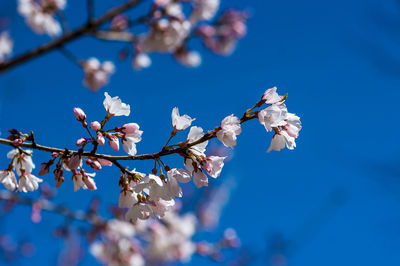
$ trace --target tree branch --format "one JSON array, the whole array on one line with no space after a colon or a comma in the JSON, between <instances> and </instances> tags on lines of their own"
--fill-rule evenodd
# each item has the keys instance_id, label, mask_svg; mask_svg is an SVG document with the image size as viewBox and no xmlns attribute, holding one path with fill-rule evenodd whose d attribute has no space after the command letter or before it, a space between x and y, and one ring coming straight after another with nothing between
<instances>
[{"instance_id":1,"label":"tree branch","mask_svg":"<svg viewBox=\"0 0 400 266\"><path fill-rule=\"evenodd\" d=\"M0 73L5 72L20 64L45 54L55 49L59 48L72 41L86 34L94 31L98 27L115 17L117 15L139 4L143 0L130 0L125 3L117 7L111 9L99 18L91 20L87 24L83 25L75 30L66 33L59 38L49 42L29 51L22 54L12 59L2 63L0 63Z\"/></svg>"},{"instance_id":2,"label":"tree branch","mask_svg":"<svg viewBox=\"0 0 400 266\"><path fill-rule=\"evenodd\" d=\"M209 140L215 138L217 133L220 128L218 127L213 130L206 132L204 136L196 141L189 143L179 143L172 146L178 146L180 147L168 149L164 148L160 151L156 153L150 154L144 154L132 156L115 156L103 154L88 152L84 152L81 156L87 157L91 157L109 160L114 163L119 160L144 160L155 159L166 155L184 153L189 148L193 146ZM31 143L22 143L17 147L21 147L34 149L49 152L56 152L62 154L67 150L53 147L49 147L37 144L35 146ZM251 120L257 117L255 114L248 116L243 116L239 123L242 123ZM6 139L0 138L0 144L8 145L15 147L12 141ZM78 151L68 150L70 155L78 153ZM117 165L122 171L123 167Z\"/></svg>"},{"instance_id":3,"label":"tree branch","mask_svg":"<svg viewBox=\"0 0 400 266\"><path fill-rule=\"evenodd\" d=\"M100 217L101 216L91 214L81 211L74 211L62 205L55 204L47 200L43 199L36 200L31 198L25 197L21 197L16 193L5 191L0 191L0 200L5 200L20 204L31 206L35 204L40 204L41 209L46 211L60 214L68 218L76 220L84 221L94 225L100 225L104 224L105 220Z\"/></svg>"}]
</instances>

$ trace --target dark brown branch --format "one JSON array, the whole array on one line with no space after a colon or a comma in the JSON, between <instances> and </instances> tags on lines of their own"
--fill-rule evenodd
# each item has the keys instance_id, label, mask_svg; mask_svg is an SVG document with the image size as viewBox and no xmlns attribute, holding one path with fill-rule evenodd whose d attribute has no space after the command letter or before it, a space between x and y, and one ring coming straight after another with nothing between
<instances>
[{"instance_id":1,"label":"dark brown branch","mask_svg":"<svg viewBox=\"0 0 400 266\"><path fill-rule=\"evenodd\" d=\"M64 35L59 38L49 42L29 51L18 56L10 60L0 64L0 73L7 71L18 65L40 56L45 54L51 51L61 47L70 42L86 34L90 33L94 31L100 26L113 18L117 15L131 8L138 4L142 0L130 0L125 3L106 12L105 14L98 18L90 21L86 24L73 31L65 33Z\"/></svg>"},{"instance_id":2,"label":"dark brown branch","mask_svg":"<svg viewBox=\"0 0 400 266\"><path fill-rule=\"evenodd\" d=\"M101 216L91 214L81 211L74 211L62 205L55 204L47 200L43 199L36 200L31 198L24 197L20 197L17 193L14 193L6 191L0 191L0 200L5 200L20 204L31 206L35 204L40 204L41 209L46 211L60 214L66 217L66 218L83 221L96 225L101 225L105 223L105 220L100 217Z\"/></svg>"}]
</instances>

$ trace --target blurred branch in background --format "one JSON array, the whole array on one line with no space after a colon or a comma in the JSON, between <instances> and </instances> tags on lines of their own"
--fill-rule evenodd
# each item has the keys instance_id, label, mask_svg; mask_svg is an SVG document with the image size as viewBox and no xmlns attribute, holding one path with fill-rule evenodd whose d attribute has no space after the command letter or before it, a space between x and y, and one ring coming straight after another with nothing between
<instances>
[{"instance_id":1,"label":"blurred branch in background","mask_svg":"<svg viewBox=\"0 0 400 266\"><path fill-rule=\"evenodd\" d=\"M65 45L84 36L90 36L99 40L123 42L129 45L119 57L122 61L126 57L130 48L133 54L132 65L134 69L139 70L149 67L152 63L149 54L154 52L173 55L174 59L186 67L198 67L201 63L201 57L199 53L189 49L189 41L195 37L201 40L205 48L219 55L230 55L234 50L238 41L245 36L247 30L246 21L249 16L248 12L227 9L215 20L211 21L219 9L219 0L203 1L192 0L188 1L145 1L152 3L149 11L132 19L124 13L146 0L130 0L116 7L109 10L96 19L94 12L95 0L87 0L87 22L74 30L70 30L64 10L66 5L66 0L53 1L45 0L38 2L21 0L17 3L19 13L24 16L29 27L38 34L46 34L56 39L9 59L7 58L12 52L14 41L6 30L0 36L0 73L8 71L19 65L34 59L56 49L69 59L76 58L78 63L85 73L84 85L93 91L97 91L109 82L109 77L116 71L113 63L109 61L102 63L95 58L79 59L70 51L66 54ZM147 27L147 31L139 31L133 28L141 24ZM108 23L107 27L101 27ZM18 45L18 39L14 42Z\"/></svg>"},{"instance_id":2,"label":"blurred branch in background","mask_svg":"<svg viewBox=\"0 0 400 266\"><path fill-rule=\"evenodd\" d=\"M138 4L141 0L131 0L127 2L106 12L105 14L96 19L93 19L84 25L70 32L68 32L61 37L38 47L0 64L0 72L5 72L20 64L35 58L53 50L62 47L66 44L82 36L91 32L96 31L96 28L112 19L117 15L133 7Z\"/></svg>"}]
</instances>

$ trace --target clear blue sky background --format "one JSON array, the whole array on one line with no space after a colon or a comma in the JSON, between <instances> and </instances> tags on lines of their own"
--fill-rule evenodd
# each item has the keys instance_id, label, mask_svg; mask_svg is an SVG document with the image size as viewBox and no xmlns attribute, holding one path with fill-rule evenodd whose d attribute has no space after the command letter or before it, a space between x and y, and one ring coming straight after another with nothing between
<instances>
[{"instance_id":1,"label":"clear blue sky background","mask_svg":"<svg viewBox=\"0 0 400 266\"><path fill-rule=\"evenodd\" d=\"M222 216L219 228L234 227L245 245L257 256L254 265L266 265L268 241L271 235L280 234L294 243L288 254L289 265L400 265L400 173L398 152L400 63L400 2L395 0L308 1L247 1L231 0L223 1L223 6L251 10L253 15L248 24L248 35L241 42L233 55L226 58L203 52L203 65L197 69L187 69L174 62L169 55L152 55L153 64L150 69L140 72L132 71L129 62L117 62L117 71L106 88L95 94L82 86L83 71L55 52L23 65L0 77L0 129L3 134L9 129L34 130L40 143L62 147L71 147L75 140L85 134L74 117L72 109L78 106L84 109L90 120L101 119L104 115L102 104L104 91L119 96L133 108L130 118L117 118L114 123L137 122L144 131L143 140L138 146L139 153L155 152L163 145L170 132L170 111L176 105L181 111L197 118L196 124L206 129L214 128L227 114L240 114L259 99L265 89L276 85L282 93L288 93L287 107L302 118L303 128L294 151L265 153L271 138L257 121L245 124L232 161L226 165L220 179L232 176L237 180L237 186ZM60 224L61 219L53 215L46 215L46 222L36 225L29 223L29 210L21 207L3 226L8 232L32 238L39 247L35 257L25 262L34 265L53 265L62 242L53 241L50 230ZM96 178L99 190L74 192L69 177L61 188L56 200L71 207L84 209L93 195L102 197L103 207L118 200L118 170L109 168ZM105 43L86 38L67 47L80 57L95 56L102 60L114 60L118 51L124 45ZM1 15L12 16L10 32L15 41L15 52L19 53L46 41L47 37L39 37L30 32L21 18L13 12ZM86 12L82 1L70 1L66 13L73 27L81 23ZM97 1L98 14L122 1ZM0 163L4 169L8 162L5 157L8 148L0 147ZM1 1L0 14L3 7L15 10L14 0ZM44 154L36 151L34 159L37 165L49 158ZM152 168L144 164L131 164L144 172ZM82 265L89 265L95 261L87 256ZM169 164L179 166L182 160L171 159ZM54 186L53 176L49 175L44 178ZM196 264L204 263L203 259L195 259ZM201 47L197 42L193 47Z\"/></svg>"}]
</instances>

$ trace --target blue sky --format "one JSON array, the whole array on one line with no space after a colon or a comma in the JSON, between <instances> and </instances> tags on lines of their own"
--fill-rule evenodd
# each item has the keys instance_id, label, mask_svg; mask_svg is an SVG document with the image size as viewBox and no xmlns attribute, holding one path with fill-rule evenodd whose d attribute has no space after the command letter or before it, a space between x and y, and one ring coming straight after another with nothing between
<instances>
[{"instance_id":1,"label":"blue sky","mask_svg":"<svg viewBox=\"0 0 400 266\"><path fill-rule=\"evenodd\" d=\"M102 104L104 91L119 96L132 107L131 117L115 119L115 125L127 122L138 122L144 131L143 140L138 146L139 154L158 151L170 134L170 112L175 105L183 112L197 118L196 125L212 130L225 116L233 113L239 116L244 110L253 105L267 88L277 86L280 92L289 94L287 108L301 117L303 127L295 150L266 153L271 137L256 120L245 124L232 160L225 167L220 179L232 177L238 182L228 205L224 210L217 233L228 227L235 227L245 246L257 255L254 265L266 265L268 240L272 234L280 234L294 242L288 253L289 265L400 265L400 175L397 137L400 127L398 123L398 107L400 76L400 37L397 30L400 26L400 1L357 0L351 1L223 1L223 6L250 10L253 14L248 24L248 33L231 57L220 57L203 50L195 41L192 47L202 49L203 63L199 69L187 69L177 64L169 55L152 55L153 67L140 72L132 71L129 62L116 62L117 71L106 88L95 95L82 86L83 73L80 69L55 52L28 63L0 76L0 129L3 133L12 128L35 131L38 142L59 147L72 146L76 139L86 134L76 121L72 111L75 106L84 109L90 120L101 119L104 115ZM53 215L48 215L49 222L36 225L27 222L29 214L28 208L20 208L5 225L6 231L32 238L40 234L38 253L29 264L53 265L55 254L49 257L46 249L55 251L60 242L53 241L48 228L55 228L62 221ZM109 169L96 178L99 190L73 192L72 182L68 179L59 191L56 201L74 208L85 208L93 195L101 196L104 207L118 200L117 169ZM106 43L85 38L67 47L81 58L95 56L102 60L116 60L116 54L124 45ZM13 13L10 31L15 40L15 52L19 53L46 41L47 37L39 37L31 33L19 16ZM70 1L66 13L73 27L79 25L85 12L80 1ZM117 3L97 0L98 14ZM3 169L8 163L5 157L8 148L0 146L1 162ZM46 160L45 154L36 152L34 159L37 165ZM147 164L131 164L144 172L151 169ZM14 1L0 3L15 10ZM179 166L181 161L170 157L170 163ZM84 259L84 265L92 264L94 260ZM203 259L195 259L195 264L205 263ZM50 175L44 178L54 185Z\"/></svg>"}]
</instances>

